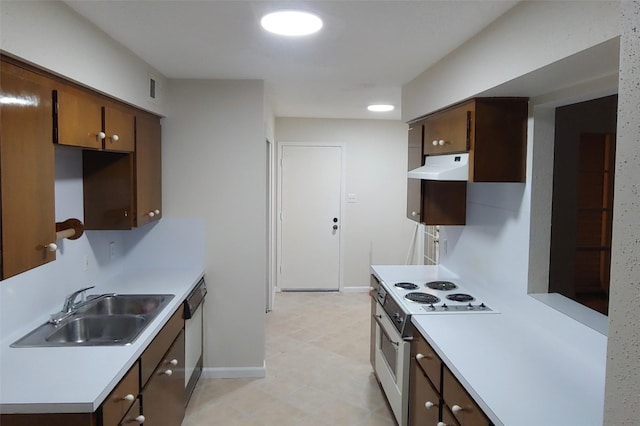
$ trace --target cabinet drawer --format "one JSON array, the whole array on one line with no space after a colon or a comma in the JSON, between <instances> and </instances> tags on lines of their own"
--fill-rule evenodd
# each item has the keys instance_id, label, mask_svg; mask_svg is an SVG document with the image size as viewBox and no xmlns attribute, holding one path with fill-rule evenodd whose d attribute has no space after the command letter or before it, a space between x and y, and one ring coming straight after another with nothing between
<instances>
[{"instance_id":1,"label":"cabinet drawer","mask_svg":"<svg viewBox=\"0 0 640 426\"><path fill-rule=\"evenodd\" d=\"M445 402L451 409L455 418L461 426L485 426L490 424L489 420L467 392L453 375L446 365L443 369L443 388L442 395Z\"/></svg>"},{"instance_id":2,"label":"cabinet drawer","mask_svg":"<svg viewBox=\"0 0 640 426\"><path fill-rule=\"evenodd\" d=\"M440 359L433 349L419 333L415 330L414 335L413 357L415 360L424 371L434 387L438 391L440 391L441 381L441 366L442 364Z\"/></svg>"},{"instance_id":3,"label":"cabinet drawer","mask_svg":"<svg viewBox=\"0 0 640 426\"><path fill-rule=\"evenodd\" d=\"M184 327L183 308L182 303L176 312L172 316L150 345L141 356L141 372L140 381L142 388L149 379L167 351L177 336Z\"/></svg>"},{"instance_id":4,"label":"cabinet drawer","mask_svg":"<svg viewBox=\"0 0 640 426\"><path fill-rule=\"evenodd\" d=\"M475 108L473 100L443 111L434 114L426 118L424 128L423 150L425 155L433 155L458 152L464 152L470 150L473 133L472 121Z\"/></svg>"},{"instance_id":5,"label":"cabinet drawer","mask_svg":"<svg viewBox=\"0 0 640 426\"><path fill-rule=\"evenodd\" d=\"M140 424L141 417L140 400L136 399L133 404L129 410L122 419L118 426L128 426ZM105 423L103 426L111 426Z\"/></svg>"},{"instance_id":6,"label":"cabinet drawer","mask_svg":"<svg viewBox=\"0 0 640 426\"><path fill-rule=\"evenodd\" d=\"M102 424L105 426L115 426L119 424L121 420L137 399L139 392L139 365L137 361L120 382L108 396L102 405L102 414L103 420Z\"/></svg>"},{"instance_id":7,"label":"cabinet drawer","mask_svg":"<svg viewBox=\"0 0 640 426\"><path fill-rule=\"evenodd\" d=\"M436 425L439 419L439 407L441 403L439 394L433 387L430 381L414 359L411 361L410 386L409 426Z\"/></svg>"}]
</instances>

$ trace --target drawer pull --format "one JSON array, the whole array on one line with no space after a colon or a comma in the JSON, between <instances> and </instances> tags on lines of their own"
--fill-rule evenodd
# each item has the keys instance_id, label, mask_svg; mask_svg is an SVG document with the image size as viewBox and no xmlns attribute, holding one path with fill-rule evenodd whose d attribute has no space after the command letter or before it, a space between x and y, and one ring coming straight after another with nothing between
<instances>
[{"instance_id":1,"label":"drawer pull","mask_svg":"<svg viewBox=\"0 0 640 426\"><path fill-rule=\"evenodd\" d=\"M122 398L125 401L131 402L135 400L135 396L132 394L128 394Z\"/></svg>"},{"instance_id":2,"label":"drawer pull","mask_svg":"<svg viewBox=\"0 0 640 426\"><path fill-rule=\"evenodd\" d=\"M177 359L173 359L168 362L168 363L173 366L174 366L178 365L178 361Z\"/></svg>"},{"instance_id":3,"label":"drawer pull","mask_svg":"<svg viewBox=\"0 0 640 426\"><path fill-rule=\"evenodd\" d=\"M433 359L433 356L429 355L423 355L422 353L418 353L417 355L416 353L415 359L419 361L423 359Z\"/></svg>"},{"instance_id":4,"label":"drawer pull","mask_svg":"<svg viewBox=\"0 0 640 426\"><path fill-rule=\"evenodd\" d=\"M448 426L446 423L442 422L438 422L437 425L438 426Z\"/></svg>"},{"instance_id":5,"label":"drawer pull","mask_svg":"<svg viewBox=\"0 0 640 426\"><path fill-rule=\"evenodd\" d=\"M451 408L453 413L455 414L460 412L464 410L463 409L461 406L457 405L453 405Z\"/></svg>"},{"instance_id":6,"label":"drawer pull","mask_svg":"<svg viewBox=\"0 0 640 426\"><path fill-rule=\"evenodd\" d=\"M162 374L169 376L171 376L173 373L171 369L166 369L168 370L165 370Z\"/></svg>"},{"instance_id":7,"label":"drawer pull","mask_svg":"<svg viewBox=\"0 0 640 426\"><path fill-rule=\"evenodd\" d=\"M426 403L424 404L426 409L428 410L434 407L436 405L432 402L430 401L426 401L428 402L424 402Z\"/></svg>"},{"instance_id":8,"label":"drawer pull","mask_svg":"<svg viewBox=\"0 0 640 426\"><path fill-rule=\"evenodd\" d=\"M96 140L99 141L100 141L106 138L106 134L102 131L96 134Z\"/></svg>"},{"instance_id":9,"label":"drawer pull","mask_svg":"<svg viewBox=\"0 0 640 426\"><path fill-rule=\"evenodd\" d=\"M145 422L146 418L145 419L144 415L140 415L136 417L135 420L137 423L142 424Z\"/></svg>"}]
</instances>

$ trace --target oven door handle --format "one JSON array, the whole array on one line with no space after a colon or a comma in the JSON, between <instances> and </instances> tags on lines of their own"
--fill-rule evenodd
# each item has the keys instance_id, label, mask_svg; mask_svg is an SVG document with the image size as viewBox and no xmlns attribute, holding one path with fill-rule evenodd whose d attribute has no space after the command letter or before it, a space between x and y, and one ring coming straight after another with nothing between
<instances>
[{"instance_id":1,"label":"oven door handle","mask_svg":"<svg viewBox=\"0 0 640 426\"><path fill-rule=\"evenodd\" d=\"M399 347L399 342L395 342L387 332L384 325L380 320L382 317L382 315L372 315L373 319L375 320L378 325L380 329L391 343L398 347Z\"/></svg>"}]
</instances>

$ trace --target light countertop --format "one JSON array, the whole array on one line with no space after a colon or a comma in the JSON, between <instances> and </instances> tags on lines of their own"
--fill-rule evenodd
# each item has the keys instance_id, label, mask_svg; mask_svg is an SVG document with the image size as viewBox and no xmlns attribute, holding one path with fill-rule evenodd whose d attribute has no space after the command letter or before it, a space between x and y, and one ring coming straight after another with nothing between
<instances>
[{"instance_id":1,"label":"light countertop","mask_svg":"<svg viewBox=\"0 0 640 426\"><path fill-rule=\"evenodd\" d=\"M0 413L53 413L94 412L135 362L203 275L203 270L196 268L127 271L114 277L89 292L95 294L112 292L126 294L174 294L175 296L163 310L136 339L131 345L124 346L11 348L12 338L3 342L0 351ZM31 328L17 331L15 338L30 332Z\"/></svg>"},{"instance_id":2,"label":"light countertop","mask_svg":"<svg viewBox=\"0 0 640 426\"><path fill-rule=\"evenodd\" d=\"M529 295L506 295L494 294L487 288L473 287L473 283L465 279L464 286L471 289L498 310L499 314L486 315L469 313L440 315L412 315L412 322L483 410L496 425L516 426L562 425L601 426L603 418L607 336L601 330L587 326L583 318L595 318L597 323L602 323L601 315L585 307L582 315L567 315ZM430 280L448 273L444 268L436 266L373 266L372 271L382 280L393 280L404 271L416 279Z\"/></svg>"}]
</instances>

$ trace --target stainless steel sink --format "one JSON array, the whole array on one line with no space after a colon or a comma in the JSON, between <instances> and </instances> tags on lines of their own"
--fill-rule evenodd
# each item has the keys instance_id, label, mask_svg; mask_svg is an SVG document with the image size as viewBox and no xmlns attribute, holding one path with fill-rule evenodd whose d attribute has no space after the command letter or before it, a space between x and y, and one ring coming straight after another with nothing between
<instances>
[{"instance_id":1,"label":"stainless steel sink","mask_svg":"<svg viewBox=\"0 0 640 426\"><path fill-rule=\"evenodd\" d=\"M42 325L15 342L10 346L17 347L92 346L103 346L126 345L132 343L137 337L152 321L173 298L172 294L146 295L132 295L106 294L98 296L90 297L89 301L81 304L67 317L56 324L49 322Z\"/></svg>"}]
</instances>

